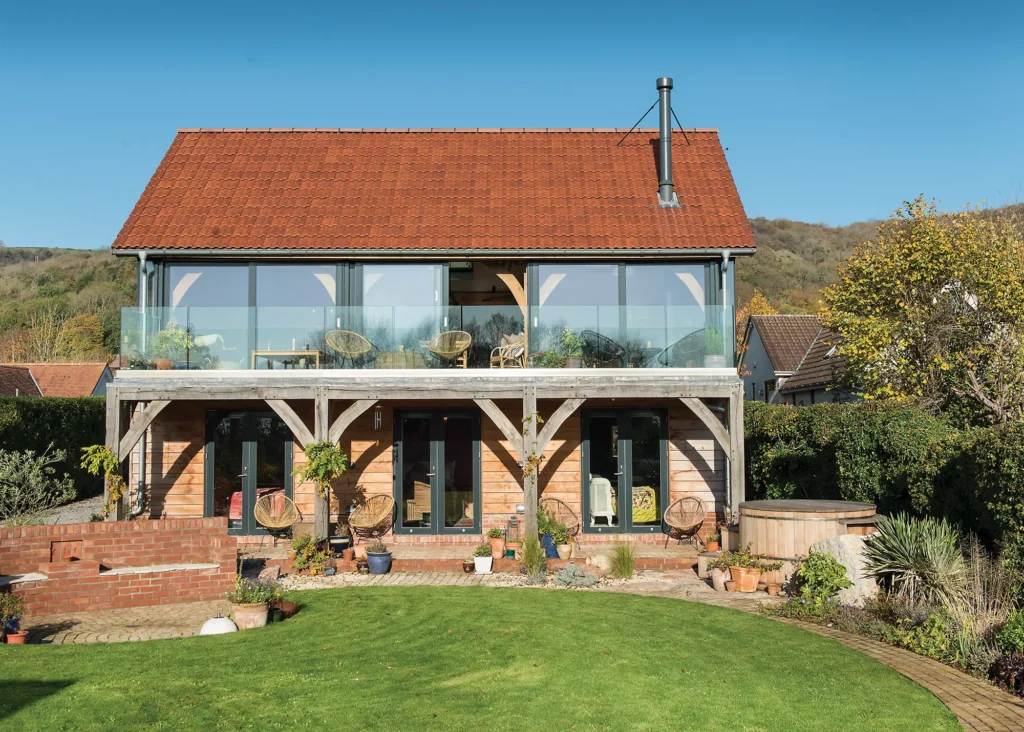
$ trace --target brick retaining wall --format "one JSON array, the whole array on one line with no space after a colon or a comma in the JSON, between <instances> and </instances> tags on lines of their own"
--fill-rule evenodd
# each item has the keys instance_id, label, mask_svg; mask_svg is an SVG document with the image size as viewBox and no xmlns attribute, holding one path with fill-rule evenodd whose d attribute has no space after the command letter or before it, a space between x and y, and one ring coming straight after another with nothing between
<instances>
[{"instance_id":1,"label":"brick retaining wall","mask_svg":"<svg viewBox=\"0 0 1024 732\"><path fill-rule=\"evenodd\" d=\"M0 575L42 574L46 578L9 584L10 590L22 596L26 605L26 616L55 613L133 607L221 599L233 583L236 570L237 549L235 538L227 534L227 518L107 522L2 528L0 532Z\"/></svg>"}]
</instances>

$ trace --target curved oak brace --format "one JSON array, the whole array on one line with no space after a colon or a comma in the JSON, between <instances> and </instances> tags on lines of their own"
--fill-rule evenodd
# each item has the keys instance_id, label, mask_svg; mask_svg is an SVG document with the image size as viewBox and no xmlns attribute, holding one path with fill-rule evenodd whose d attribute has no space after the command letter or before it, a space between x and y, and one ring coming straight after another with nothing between
<instances>
[{"instance_id":1,"label":"curved oak brace","mask_svg":"<svg viewBox=\"0 0 1024 732\"><path fill-rule=\"evenodd\" d=\"M170 404L170 400L153 400L146 405L145 409L141 412L128 431L119 441L117 451L117 457L123 460L139 441L144 433L160 413Z\"/></svg>"},{"instance_id":2,"label":"curved oak brace","mask_svg":"<svg viewBox=\"0 0 1024 732\"><path fill-rule=\"evenodd\" d=\"M732 451L730 432L714 414L700 399L693 397L681 397L680 399L711 432L717 442L726 455L731 455Z\"/></svg>"},{"instance_id":3,"label":"curved oak brace","mask_svg":"<svg viewBox=\"0 0 1024 732\"><path fill-rule=\"evenodd\" d=\"M521 463L523 459L523 437L508 418L497 406L492 400L484 399L473 399L477 405L492 421L499 429L508 441L511 452Z\"/></svg>"},{"instance_id":4,"label":"curved oak brace","mask_svg":"<svg viewBox=\"0 0 1024 732\"><path fill-rule=\"evenodd\" d=\"M334 444L339 442L345 430L360 416L376 404L378 400L374 399L357 400L343 411L330 426L328 437L328 441Z\"/></svg>"},{"instance_id":5,"label":"curved oak brace","mask_svg":"<svg viewBox=\"0 0 1024 732\"><path fill-rule=\"evenodd\" d=\"M581 406L585 399L581 398L572 398L564 401L556 410L546 422L537 439L537 454L542 455L556 432L567 419Z\"/></svg>"},{"instance_id":6,"label":"curved oak brace","mask_svg":"<svg viewBox=\"0 0 1024 732\"><path fill-rule=\"evenodd\" d=\"M282 419L292 432L295 439L299 441L300 445L304 448L315 441L314 436L309 430L297 414L285 400L267 399L266 402L275 413Z\"/></svg>"}]
</instances>

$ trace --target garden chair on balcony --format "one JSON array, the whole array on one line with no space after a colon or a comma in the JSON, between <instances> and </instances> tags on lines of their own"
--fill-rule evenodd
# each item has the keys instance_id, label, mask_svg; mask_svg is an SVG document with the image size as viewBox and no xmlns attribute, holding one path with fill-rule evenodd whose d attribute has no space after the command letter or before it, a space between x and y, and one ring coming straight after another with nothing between
<instances>
[{"instance_id":1,"label":"garden chair on balcony","mask_svg":"<svg viewBox=\"0 0 1024 732\"><path fill-rule=\"evenodd\" d=\"M614 526L615 512L613 503L611 482L607 479L599 476L591 478L590 485L590 514L591 526L595 525L594 520L600 517L605 519L608 526Z\"/></svg>"},{"instance_id":2,"label":"garden chair on balcony","mask_svg":"<svg viewBox=\"0 0 1024 732\"><path fill-rule=\"evenodd\" d=\"M300 520L300 514L294 502L280 491L262 495L257 501L254 508L254 516L257 523L264 527L271 533L284 532Z\"/></svg>"},{"instance_id":3,"label":"garden chair on balcony","mask_svg":"<svg viewBox=\"0 0 1024 732\"><path fill-rule=\"evenodd\" d=\"M684 539L688 539L698 547L702 542L698 533L707 515L705 504L700 498L693 496L688 496L675 501L665 510L664 521L668 528L665 547L671 538L677 538L681 544Z\"/></svg>"},{"instance_id":4,"label":"garden chair on balcony","mask_svg":"<svg viewBox=\"0 0 1024 732\"><path fill-rule=\"evenodd\" d=\"M502 336L502 344L491 350L490 359L490 368L526 368L526 357L525 334L510 336Z\"/></svg>"},{"instance_id":5,"label":"garden chair on balcony","mask_svg":"<svg viewBox=\"0 0 1024 732\"><path fill-rule=\"evenodd\" d=\"M652 359L656 365L670 367L695 367L700 366L705 352L705 345L704 330L700 329L691 333L667 347Z\"/></svg>"},{"instance_id":6,"label":"garden chair on balcony","mask_svg":"<svg viewBox=\"0 0 1024 732\"><path fill-rule=\"evenodd\" d=\"M447 331L434 336L426 345L428 350L443 362L453 363L460 368L468 368L468 352L472 342L472 336L464 331Z\"/></svg>"},{"instance_id":7,"label":"garden chair on balcony","mask_svg":"<svg viewBox=\"0 0 1024 732\"><path fill-rule=\"evenodd\" d=\"M349 526L355 536L365 539L376 539L381 537L389 531L393 523L395 500L389 495L380 494L371 497L364 503L353 510L349 517Z\"/></svg>"},{"instance_id":8,"label":"garden chair on balcony","mask_svg":"<svg viewBox=\"0 0 1024 732\"><path fill-rule=\"evenodd\" d=\"M578 547L579 546L577 537L581 527L581 522L579 517L576 512L565 503L557 498L550 497L542 499L539 503L557 522L565 525L569 534Z\"/></svg>"},{"instance_id":9,"label":"garden chair on balcony","mask_svg":"<svg viewBox=\"0 0 1024 732\"><path fill-rule=\"evenodd\" d=\"M621 367L626 353L626 349L610 338L591 330L585 330L580 333L583 344L583 356L586 364L590 366L608 368Z\"/></svg>"},{"instance_id":10,"label":"garden chair on balcony","mask_svg":"<svg viewBox=\"0 0 1024 732\"><path fill-rule=\"evenodd\" d=\"M350 361L353 367L361 366L366 355L378 349L373 344L360 334L345 330L336 330L328 332L325 336L325 342L331 349L341 355L342 359Z\"/></svg>"}]
</instances>

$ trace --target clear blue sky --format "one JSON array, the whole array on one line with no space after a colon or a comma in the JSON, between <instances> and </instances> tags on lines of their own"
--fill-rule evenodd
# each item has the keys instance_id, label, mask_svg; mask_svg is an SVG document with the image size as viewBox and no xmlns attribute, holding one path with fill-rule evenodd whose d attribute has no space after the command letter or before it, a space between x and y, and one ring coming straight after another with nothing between
<instances>
[{"instance_id":1,"label":"clear blue sky","mask_svg":"<svg viewBox=\"0 0 1024 732\"><path fill-rule=\"evenodd\" d=\"M1018 0L963 2L676 2L494 3L304 2L100 2L6 2L0 9L0 238L10 246L109 247L179 127L629 127L656 97L653 80L662 74L676 78L674 105L685 127L718 127L748 214L838 224L885 216L905 199L923 193L950 208L984 200L993 205L1024 199L1024 4Z\"/></svg>"}]
</instances>

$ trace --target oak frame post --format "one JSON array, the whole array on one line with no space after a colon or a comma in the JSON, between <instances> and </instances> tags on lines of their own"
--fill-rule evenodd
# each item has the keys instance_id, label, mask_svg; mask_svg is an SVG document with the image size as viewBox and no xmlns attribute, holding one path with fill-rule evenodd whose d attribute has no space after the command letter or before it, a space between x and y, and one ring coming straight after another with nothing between
<instances>
[{"instance_id":1,"label":"oak frame post","mask_svg":"<svg viewBox=\"0 0 1024 732\"><path fill-rule=\"evenodd\" d=\"M537 453L537 422L539 416L537 412L537 386L529 385L524 387L523 402L523 471L524 499L525 513L524 520L526 537L536 537L538 532L537 514L538 508L538 483L540 463Z\"/></svg>"},{"instance_id":2,"label":"oak frame post","mask_svg":"<svg viewBox=\"0 0 1024 732\"><path fill-rule=\"evenodd\" d=\"M315 413L314 442L328 441L330 427L329 414L329 402L326 391L323 387L317 387L315 394L314 415ZM314 535L328 538L329 534L330 504L330 488L328 487L327 496L321 496L319 490L314 491Z\"/></svg>"},{"instance_id":3,"label":"oak frame post","mask_svg":"<svg viewBox=\"0 0 1024 732\"><path fill-rule=\"evenodd\" d=\"M730 506L733 521L737 523L739 516L739 504L745 500L745 466L744 443L744 397L742 389L742 382L733 388L729 398L729 427L730 446L728 454L729 458L730 482Z\"/></svg>"}]
</instances>

